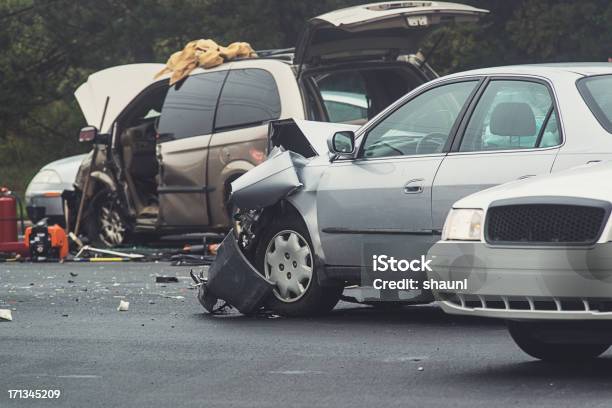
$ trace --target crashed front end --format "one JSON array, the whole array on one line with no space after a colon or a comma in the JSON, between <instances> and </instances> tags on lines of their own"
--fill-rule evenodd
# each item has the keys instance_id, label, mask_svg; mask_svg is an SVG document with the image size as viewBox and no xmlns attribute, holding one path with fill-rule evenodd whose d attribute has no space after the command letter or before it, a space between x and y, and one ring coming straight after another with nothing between
<instances>
[{"instance_id":1,"label":"crashed front end","mask_svg":"<svg viewBox=\"0 0 612 408\"><path fill-rule=\"evenodd\" d=\"M264 290L275 287L273 283L264 279L254 266L255 253L261 233L274 219L287 211L297 212L304 220L310 233L313 244L321 254L316 219L316 190L320 179L329 162L326 138L338 129L345 130L354 126L293 120L274 121L270 124L269 141L269 154L268 159L233 182L230 200L232 205L238 209L234 219L234 228L221 245L218 256L210 270L208 280L201 282L200 301L210 311L215 309L209 305L218 298L224 300L245 314L254 313L265 303L265 299L270 293ZM264 294L246 307L237 307L241 299L245 299L253 296L253 291ZM252 287L241 284L243 279L257 283ZM234 276L234 281L227 276ZM217 285L223 279L223 284ZM315 259L315 263L322 263Z\"/></svg>"}]
</instances>

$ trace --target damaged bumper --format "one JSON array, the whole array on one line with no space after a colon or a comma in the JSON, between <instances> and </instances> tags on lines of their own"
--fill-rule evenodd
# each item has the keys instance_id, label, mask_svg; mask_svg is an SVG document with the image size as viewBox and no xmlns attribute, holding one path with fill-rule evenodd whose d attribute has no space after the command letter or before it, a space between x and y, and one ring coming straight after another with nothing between
<instances>
[{"instance_id":1,"label":"damaged bumper","mask_svg":"<svg viewBox=\"0 0 612 408\"><path fill-rule=\"evenodd\" d=\"M549 319L612 320L612 243L599 244L591 248L506 248L493 247L481 242L439 242L429 250L433 272L429 272L429 278L442 281L467 281L466 290L447 290L434 292L442 308L448 313L514 319Z\"/></svg>"},{"instance_id":2,"label":"damaged bumper","mask_svg":"<svg viewBox=\"0 0 612 408\"><path fill-rule=\"evenodd\" d=\"M250 314L256 312L261 308L267 297L271 295L274 284L263 277L251 264L241 251L236 240L234 233L230 232L219 246L215 261L209 268L207 280L194 277L195 282L199 285L198 300L209 312L213 313L218 300L223 300L244 314Z\"/></svg>"}]
</instances>

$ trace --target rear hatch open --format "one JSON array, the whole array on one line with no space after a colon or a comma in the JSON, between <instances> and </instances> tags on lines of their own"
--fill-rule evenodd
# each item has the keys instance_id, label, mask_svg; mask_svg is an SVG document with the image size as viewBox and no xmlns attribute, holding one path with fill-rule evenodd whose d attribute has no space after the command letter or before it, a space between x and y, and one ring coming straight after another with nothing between
<instances>
[{"instance_id":1,"label":"rear hatch open","mask_svg":"<svg viewBox=\"0 0 612 408\"><path fill-rule=\"evenodd\" d=\"M416 53L422 45L424 38L434 27L449 23L473 23L489 11L461 4L430 1L393 1L361 5L338 10L318 16L308 21L307 27L301 36L296 47L294 61L301 69L303 65L318 65L328 62L340 60L360 60L395 57L399 55Z\"/></svg>"}]
</instances>

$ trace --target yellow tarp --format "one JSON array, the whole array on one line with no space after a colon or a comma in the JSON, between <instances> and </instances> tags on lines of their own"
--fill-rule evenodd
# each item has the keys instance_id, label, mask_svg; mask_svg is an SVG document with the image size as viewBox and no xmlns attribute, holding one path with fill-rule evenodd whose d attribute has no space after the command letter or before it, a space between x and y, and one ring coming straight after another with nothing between
<instances>
[{"instance_id":1,"label":"yellow tarp","mask_svg":"<svg viewBox=\"0 0 612 408\"><path fill-rule=\"evenodd\" d=\"M248 42L235 42L226 47L220 46L214 41L209 39L200 39L188 43L183 50L177 52L171 55L166 64L166 67L155 76L156 78L167 73L172 73L170 80L171 85L187 77L192 70L198 67L207 68L211 68L222 64L223 62L237 58L256 58L257 55Z\"/></svg>"}]
</instances>

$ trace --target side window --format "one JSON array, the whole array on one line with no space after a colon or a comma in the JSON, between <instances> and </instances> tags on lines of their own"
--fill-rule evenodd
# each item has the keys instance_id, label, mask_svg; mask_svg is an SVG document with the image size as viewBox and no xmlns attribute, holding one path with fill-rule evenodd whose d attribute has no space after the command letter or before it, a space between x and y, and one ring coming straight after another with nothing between
<instances>
[{"instance_id":1,"label":"side window","mask_svg":"<svg viewBox=\"0 0 612 408\"><path fill-rule=\"evenodd\" d=\"M330 122L341 123L360 121L364 123L368 118L369 98L366 91L366 85L364 79L359 71L346 72L342 72L325 74L315 79L318 88Z\"/></svg>"},{"instance_id":2,"label":"side window","mask_svg":"<svg viewBox=\"0 0 612 408\"><path fill-rule=\"evenodd\" d=\"M163 105L158 127L158 133L171 135L175 139L184 138L212 133L213 121L216 104L227 70L189 76L186 80L175 85L169 89Z\"/></svg>"},{"instance_id":3,"label":"side window","mask_svg":"<svg viewBox=\"0 0 612 408\"><path fill-rule=\"evenodd\" d=\"M238 70L231 70L222 91L215 123L215 129L221 130L248 125L260 124L272 120L279 119L281 112L281 103L275 79L269 72L262 69L240 69Z\"/></svg>"},{"instance_id":4,"label":"side window","mask_svg":"<svg viewBox=\"0 0 612 408\"><path fill-rule=\"evenodd\" d=\"M577 83L578 88L584 100L593 114L603 127L610 133L612 133L612 75L600 75L582 78Z\"/></svg>"},{"instance_id":5,"label":"side window","mask_svg":"<svg viewBox=\"0 0 612 408\"><path fill-rule=\"evenodd\" d=\"M427 91L410 100L379 123L367 134L362 152L362 156L367 158L436 153L441 152L449 137L451 130L470 94L477 85L477 80L442 85Z\"/></svg>"},{"instance_id":6,"label":"side window","mask_svg":"<svg viewBox=\"0 0 612 408\"><path fill-rule=\"evenodd\" d=\"M521 149L540 147L548 147L560 144L560 134L557 124L557 118L551 94L546 86L540 83L515 80L492 80L484 91L467 125L460 147L460 151L479 151Z\"/></svg>"}]
</instances>

